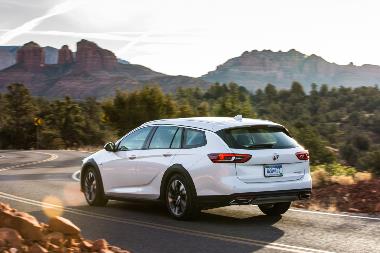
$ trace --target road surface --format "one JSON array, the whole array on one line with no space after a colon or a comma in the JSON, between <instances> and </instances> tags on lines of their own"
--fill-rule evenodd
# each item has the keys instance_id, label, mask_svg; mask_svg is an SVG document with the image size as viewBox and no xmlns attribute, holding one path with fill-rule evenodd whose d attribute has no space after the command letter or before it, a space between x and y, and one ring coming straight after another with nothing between
<instances>
[{"instance_id":1,"label":"road surface","mask_svg":"<svg viewBox=\"0 0 380 253\"><path fill-rule=\"evenodd\" d=\"M174 220L167 216L165 208L159 204L142 202L138 203L110 201L106 207L88 207L80 190L78 182L73 179L73 174L79 170L82 158L90 154L77 151L44 151L0 151L0 201L9 203L21 211L29 212L43 221L47 221L49 215L59 214L71 220L81 228L84 236L91 239L104 238L112 244L128 249L135 253L168 252L178 253L195 252L295 252L380 252L380 217L370 216L337 215L292 209L280 218L265 217L255 206L237 206L210 210L203 212L198 220L182 222Z\"/></svg>"}]
</instances>

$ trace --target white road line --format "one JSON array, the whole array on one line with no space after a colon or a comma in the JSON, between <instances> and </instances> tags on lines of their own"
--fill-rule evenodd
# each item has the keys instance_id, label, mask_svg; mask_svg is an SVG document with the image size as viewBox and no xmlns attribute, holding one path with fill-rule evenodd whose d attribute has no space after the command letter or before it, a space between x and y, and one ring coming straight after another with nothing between
<instances>
[{"instance_id":1,"label":"white road line","mask_svg":"<svg viewBox=\"0 0 380 253\"><path fill-rule=\"evenodd\" d=\"M0 198L3 198L19 202L41 207L63 210L68 213L74 214L87 217L100 219L108 221L126 224L130 224L138 226L167 231L182 234L225 241L267 248L283 251L298 253L302 253L306 252L313 253L331 253L331 251L322 250L304 247L289 245L280 243L270 242L238 237L231 236L189 229L166 225L136 220L134 219L123 218L100 214L92 212L83 211L78 209L64 207L62 206L46 203L9 194L0 191Z\"/></svg>"},{"instance_id":2,"label":"white road line","mask_svg":"<svg viewBox=\"0 0 380 253\"><path fill-rule=\"evenodd\" d=\"M375 220L380 221L380 217L362 216L358 215L354 215L343 213L333 213L318 211L314 211L299 209L290 208L289 211L298 212L308 213L320 215L336 216L341 217L357 218L360 219Z\"/></svg>"},{"instance_id":3,"label":"white road line","mask_svg":"<svg viewBox=\"0 0 380 253\"><path fill-rule=\"evenodd\" d=\"M26 163L22 164L18 164L10 166L4 168L0 168L0 172L1 172L16 168L24 167L26 166L39 164L47 162L52 161L58 158L58 155L44 152L32 151L22 151L25 152L37 153L47 155L50 157L48 158L43 160L31 162Z\"/></svg>"},{"instance_id":4,"label":"white road line","mask_svg":"<svg viewBox=\"0 0 380 253\"><path fill-rule=\"evenodd\" d=\"M74 181L78 181L79 183L80 179L80 172L82 171L79 170L77 171L72 174L72 178Z\"/></svg>"}]
</instances>

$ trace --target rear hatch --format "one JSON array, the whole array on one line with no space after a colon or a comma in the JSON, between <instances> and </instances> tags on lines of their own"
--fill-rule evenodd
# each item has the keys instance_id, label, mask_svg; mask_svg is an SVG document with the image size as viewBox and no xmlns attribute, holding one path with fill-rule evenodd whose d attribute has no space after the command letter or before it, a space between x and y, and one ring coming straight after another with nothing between
<instances>
[{"instance_id":1,"label":"rear hatch","mask_svg":"<svg viewBox=\"0 0 380 253\"><path fill-rule=\"evenodd\" d=\"M308 168L308 155L300 145L293 139L289 135L286 129L278 125L262 125L258 126L248 126L236 128L224 129L216 132L227 144L231 149L232 153L241 154L247 154L251 155L251 159L243 163L236 163L236 172L239 179L247 183L263 183L298 180L302 178ZM305 154L301 156L299 154Z\"/></svg>"}]
</instances>

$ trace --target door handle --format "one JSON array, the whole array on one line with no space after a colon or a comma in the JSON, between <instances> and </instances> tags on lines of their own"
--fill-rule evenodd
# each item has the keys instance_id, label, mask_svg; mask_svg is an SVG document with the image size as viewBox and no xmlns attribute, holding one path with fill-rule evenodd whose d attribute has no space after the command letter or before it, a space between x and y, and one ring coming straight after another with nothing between
<instances>
[{"instance_id":1,"label":"door handle","mask_svg":"<svg viewBox=\"0 0 380 253\"><path fill-rule=\"evenodd\" d=\"M138 157L135 155L130 155L129 158L131 160L136 159Z\"/></svg>"},{"instance_id":2,"label":"door handle","mask_svg":"<svg viewBox=\"0 0 380 253\"><path fill-rule=\"evenodd\" d=\"M168 157L172 156L172 154L168 153L164 153L163 155L164 157Z\"/></svg>"}]
</instances>

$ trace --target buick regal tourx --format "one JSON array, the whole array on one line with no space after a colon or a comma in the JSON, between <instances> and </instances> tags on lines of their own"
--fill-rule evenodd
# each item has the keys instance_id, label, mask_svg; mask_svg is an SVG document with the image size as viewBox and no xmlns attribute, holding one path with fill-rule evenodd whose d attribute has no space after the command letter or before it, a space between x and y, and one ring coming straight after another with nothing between
<instances>
[{"instance_id":1,"label":"buick regal tourx","mask_svg":"<svg viewBox=\"0 0 380 253\"><path fill-rule=\"evenodd\" d=\"M239 115L233 118L217 117L167 119L148 122L130 132L115 143L107 143L104 149L84 159L81 174L81 188L89 205L105 205L109 199L136 199L159 200L165 203L169 214L178 219L187 219L195 216L203 209L232 205L257 205L264 214L271 215L281 215L289 209L291 201L309 198L311 191L311 181L308 152L292 138L286 128L270 121L243 118Z\"/></svg>"}]
</instances>

